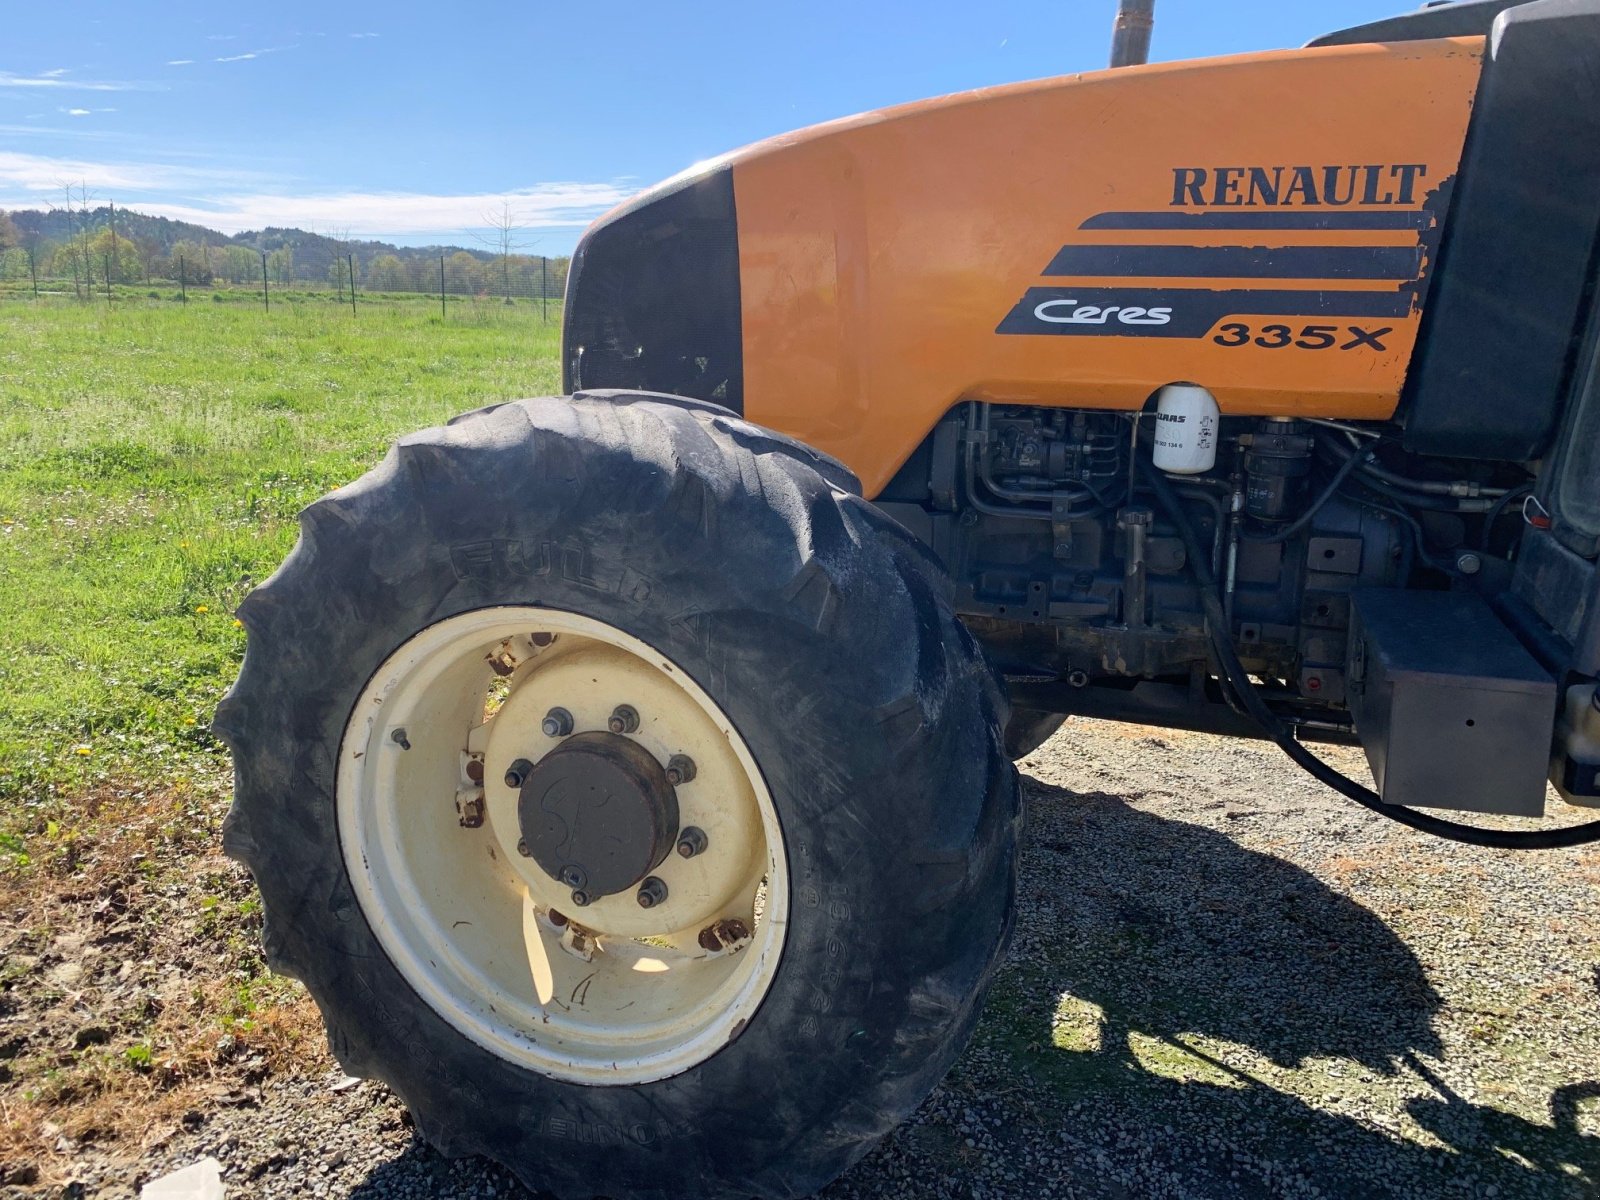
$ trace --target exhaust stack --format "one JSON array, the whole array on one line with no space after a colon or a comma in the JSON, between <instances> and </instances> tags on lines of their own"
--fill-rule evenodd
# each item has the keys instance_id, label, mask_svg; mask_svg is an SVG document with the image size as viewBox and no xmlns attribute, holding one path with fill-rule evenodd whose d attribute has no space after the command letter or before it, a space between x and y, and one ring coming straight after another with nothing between
<instances>
[{"instance_id":1,"label":"exhaust stack","mask_svg":"<svg viewBox=\"0 0 1600 1200\"><path fill-rule=\"evenodd\" d=\"M1110 64L1112 68L1143 64L1148 61L1150 44L1154 21L1154 0L1120 0L1114 25L1113 42Z\"/></svg>"}]
</instances>

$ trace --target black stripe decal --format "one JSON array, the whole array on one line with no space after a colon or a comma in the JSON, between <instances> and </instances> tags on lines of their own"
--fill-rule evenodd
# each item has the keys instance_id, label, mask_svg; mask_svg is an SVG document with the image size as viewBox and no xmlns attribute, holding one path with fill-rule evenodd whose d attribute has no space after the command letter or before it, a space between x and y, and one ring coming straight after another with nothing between
<instances>
[{"instance_id":1,"label":"black stripe decal","mask_svg":"<svg viewBox=\"0 0 1600 1200\"><path fill-rule=\"evenodd\" d=\"M1119 246L1064 246L1042 273L1046 276L1098 277L1237 278L1415 280L1421 272L1422 252L1419 246L1334 247L1330 246L1277 247Z\"/></svg>"},{"instance_id":2,"label":"black stripe decal","mask_svg":"<svg viewBox=\"0 0 1600 1200\"><path fill-rule=\"evenodd\" d=\"M1413 297L1410 291L1368 291L1151 289L1032 287L995 330L1001 334L1041 334L1061 336L1112 336L1172 338L1201 338L1220 321L1231 316L1279 316L1311 319L1327 317L1397 319L1412 315Z\"/></svg>"},{"instance_id":3,"label":"black stripe decal","mask_svg":"<svg viewBox=\"0 0 1600 1200\"><path fill-rule=\"evenodd\" d=\"M1419 230L1432 227L1437 219L1432 211L1344 210L1316 211L1298 211L1111 212L1096 214L1081 223L1081 230Z\"/></svg>"}]
</instances>

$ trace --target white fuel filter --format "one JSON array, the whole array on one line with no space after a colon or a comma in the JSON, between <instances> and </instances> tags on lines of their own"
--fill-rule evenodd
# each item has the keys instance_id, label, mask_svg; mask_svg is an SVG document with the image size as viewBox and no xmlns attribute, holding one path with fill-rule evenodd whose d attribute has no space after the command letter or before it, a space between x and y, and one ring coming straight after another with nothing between
<instances>
[{"instance_id":1,"label":"white fuel filter","mask_svg":"<svg viewBox=\"0 0 1600 1200\"><path fill-rule=\"evenodd\" d=\"M1160 389L1155 418L1153 462L1157 469L1171 474L1198 474L1211 470L1216 460L1221 412L1215 398L1203 387L1190 384L1173 384Z\"/></svg>"}]
</instances>

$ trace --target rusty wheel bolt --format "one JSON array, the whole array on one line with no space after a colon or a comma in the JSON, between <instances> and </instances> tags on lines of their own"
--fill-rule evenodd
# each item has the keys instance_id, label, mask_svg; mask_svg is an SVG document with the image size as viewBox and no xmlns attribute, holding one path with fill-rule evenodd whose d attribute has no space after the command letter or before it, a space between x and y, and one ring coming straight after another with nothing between
<instances>
[{"instance_id":1,"label":"rusty wheel bolt","mask_svg":"<svg viewBox=\"0 0 1600 1200\"><path fill-rule=\"evenodd\" d=\"M676 848L679 855L684 858L691 858L704 852L707 847L708 841L706 834L700 828L693 826L683 828L679 835Z\"/></svg>"},{"instance_id":2,"label":"rusty wheel bolt","mask_svg":"<svg viewBox=\"0 0 1600 1200\"><path fill-rule=\"evenodd\" d=\"M531 851L524 839L518 841L516 849L520 856L527 857L531 857Z\"/></svg>"},{"instance_id":3,"label":"rusty wheel bolt","mask_svg":"<svg viewBox=\"0 0 1600 1200\"><path fill-rule=\"evenodd\" d=\"M484 765L481 758L472 758L466 764L465 773L470 782L481 785L484 778Z\"/></svg>"},{"instance_id":4,"label":"rusty wheel bolt","mask_svg":"<svg viewBox=\"0 0 1600 1200\"><path fill-rule=\"evenodd\" d=\"M574 905L580 907L588 906L591 902L591 897L587 892L581 889L574 889L571 893L571 899Z\"/></svg>"},{"instance_id":5,"label":"rusty wheel bolt","mask_svg":"<svg viewBox=\"0 0 1600 1200\"><path fill-rule=\"evenodd\" d=\"M533 769L533 764L525 759L516 759L507 770L504 779L506 786L515 789L520 789Z\"/></svg>"},{"instance_id":6,"label":"rusty wheel bolt","mask_svg":"<svg viewBox=\"0 0 1600 1200\"><path fill-rule=\"evenodd\" d=\"M630 734L637 731L640 722L638 711L631 706L624 704L616 707L607 722L607 727L612 733L621 734Z\"/></svg>"},{"instance_id":7,"label":"rusty wheel bolt","mask_svg":"<svg viewBox=\"0 0 1600 1200\"><path fill-rule=\"evenodd\" d=\"M636 898L639 905L644 908L652 908L664 902L667 898L668 892L665 883L657 877L649 876L641 883Z\"/></svg>"},{"instance_id":8,"label":"rusty wheel bolt","mask_svg":"<svg viewBox=\"0 0 1600 1200\"><path fill-rule=\"evenodd\" d=\"M574 721L571 713L563 707L553 707L544 717L541 725L542 731L546 736L554 738L567 736L572 733L574 726Z\"/></svg>"},{"instance_id":9,"label":"rusty wheel bolt","mask_svg":"<svg viewBox=\"0 0 1600 1200\"><path fill-rule=\"evenodd\" d=\"M552 909L548 911L547 916L550 922L557 927L565 927L568 923L568 918L558 910Z\"/></svg>"},{"instance_id":10,"label":"rusty wheel bolt","mask_svg":"<svg viewBox=\"0 0 1600 1200\"><path fill-rule=\"evenodd\" d=\"M744 939L749 936L749 932L743 921L736 918L727 918L719 921L702 929L697 938L698 944L708 952L717 952Z\"/></svg>"},{"instance_id":11,"label":"rusty wheel bolt","mask_svg":"<svg viewBox=\"0 0 1600 1200\"><path fill-rule=\"evenodd\" d=\"M408 750L412 747L407 738L406 730L402 727L393 730L390 736L393 743L401 747L402 750Z\"/></svg>"},{"instance_id":12,"label":"rusty wheel bolt","mask_svg":"<svg viewBox=\"0 0 1600 1200\"><path fill-rule=\"evenodd\" d=\"M689 782L695 778L696 772L695 764L689 756L682 754L675 754L670 758L666 768L666 777L670 785L676 787Z\"/></svg>"}]
</instances>

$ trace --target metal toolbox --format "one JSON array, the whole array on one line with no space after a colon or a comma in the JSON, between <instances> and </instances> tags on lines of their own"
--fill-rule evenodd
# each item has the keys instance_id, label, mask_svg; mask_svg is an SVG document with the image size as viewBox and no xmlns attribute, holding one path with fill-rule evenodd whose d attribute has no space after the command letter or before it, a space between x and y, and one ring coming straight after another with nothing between
<instances>
[{"instance_id":1,"label":"metal toolbox","mask_svg":"<svg viewBox=\"0 0 1600 1200\"><path fill-rule=\"evenodd\" d=\"M1364 589L1354 592L1348 670L1351 713L1383 800L1399 805L1535 816L1543 813L1557 697L1556 683L1522 646L1482 598L1472 593Z\"/></svg>"}]
</instances>

